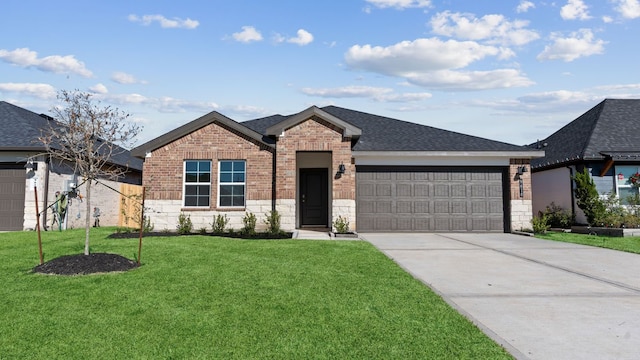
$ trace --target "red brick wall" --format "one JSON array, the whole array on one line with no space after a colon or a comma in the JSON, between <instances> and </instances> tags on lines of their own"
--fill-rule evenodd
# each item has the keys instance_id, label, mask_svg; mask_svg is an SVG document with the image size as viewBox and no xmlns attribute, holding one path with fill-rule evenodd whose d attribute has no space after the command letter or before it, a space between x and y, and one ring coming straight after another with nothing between
<instances>
[{"instance_id":1,"label":"red brick wall","mask_svg":"<svg viewBox=\"0 0 640 360\"><path fill-rule=\"evenodd\" d=\"M510 180L510 200L532 200L531 179L531 174L530 159L511 159L510 162L509 172ZM519 182L516 178L517 171L519 166L525 166L528 171L521 175L523 182L523 197L520 197Z\"/></svg>"},{"instance_id":2,"label":"red brick wall","mask_svg":"<svg viewBox=\"0 0 640 360\"><path fill-rule=\"evenodd\" d=\"M332 157L332 174L336 173L340 164L344 164L346 171L341 178L333 180L333 199L355 199L355 165L351 165L351 139L342 137L342 131L331 124L319 118L313 117L285 131L284 136L279 138L277 144L276 175L276 195L278 199L296 199L296 151L332 151Z\"/></svg>"},{"instance_id":3,"label":"red brick wall","mask_svg":"<svg viewBox=\"0 0 640 360\"><path fill-rule=\"evenodd\" d=\"M143 173L143 184L147 190L147 199L154 200L182 200L183 181L183 160L212 160L212 166L211 209L215 208L217 201L217 160L246 160L247 170L246 180L247 188L247 200L270 200L272 195L272 168L273 150L231 129L223 127L216 123L212 123L162 147L152 152L151 157L145 158Z\"/></svg>"}]
</instances>

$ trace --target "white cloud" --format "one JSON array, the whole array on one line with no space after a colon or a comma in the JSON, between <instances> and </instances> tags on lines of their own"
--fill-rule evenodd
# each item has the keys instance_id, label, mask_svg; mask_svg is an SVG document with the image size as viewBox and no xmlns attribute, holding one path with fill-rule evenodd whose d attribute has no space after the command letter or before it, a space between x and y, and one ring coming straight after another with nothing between
<instances>
[{"instance_id":1,"label":"white cloud","mask_svg":"<svg viewBox=\"0 0 640 360\"><path fill-rule=\"evenodd\" d=\"M385 47L366 45L355 45L350 48L345 55L346 62L350 67L390 75L400 76L418 72L424 72L454 68L463 68L474 62L489 56L495 56L501 52L497 47L486 46L470 41L457 41L453 40L443 41L436 38L424 38L411 41L404 41L391 46Z\"/></svg>"},{"instance_id":2,"label":"white cloud","mask_svg":"<svg viewBox=\"0 0 640 360\"><path fill-rule=\"evenodd\" d=\"M535 4L533 2L525 0L521 0L520 4L518 5L516 9L517 13L525 13L529 10L533 8L535 8Z\"/></svg>"},{"instance_id":3,"label":"white cloud","mask_svg":"<svg viewBox=\"0 0 640 360\"><path fill-rule=\"evenodd\" d=\"M128 15L128 20L132 22L138 22L143 24L143 25L147 26L154 22L158 22L162 28L177 28L194 29L199 26L199 21L190 19L191 18L183 19L177 18L169 19L160 14L138 16L134 14Z\"/></svg>"},{"instance_id":4,"label":"white cloud","mask_svg":"<svg viewBox=\"0 0 640 360\"><path fill-rule=\"evenodd\" d=\"M616 9L624 18L633 19L640 17L640 0L617 0L618 5Z\"/></svg>"},{"instance_id":5,"label":"white cloud","mask_svg":"<svg viewBox=\"0 0 640 360\"><path fill-rule=\"evenodd\" d=\"M96 84L96 85L89 87L89 91L94 93L97 94L104 94L108 93L108 90L106 86L101 83Z\"/></svg>"},{"instance_id":6,"label":"white cloud","mask_svg":"<svg viewBox=\"0 0 640 360\"><path fill-rule=\"evenodd\" d=\"M47 56L39 59L37 52L29 50L28 48L19 48L11 51L0 49L0 59L11 64L26 68L35 68L42 71L56 73L71 73L79 75L83 77L88 78L93 76L92 72L88 70L83 62L79 61L72 55L61 56L57 55Z\"/></svg>"},{"instance_id":7,"label":"white cloud","mask_svg":"<svg viewBox=\"0 0 640 360\"><path fill-rule=\"evenodd\" d=\"M495 88L505 88L519 86L528 86L534 83L516 69L500 69L488 71L454 71L468 66L474 62L483 59L488 56L504 57L510 54L508 50L490 46L486 46L470 41L461 41L449 40L444 42L436 38L406 41L387 47L374 47L370 45L358 46L352 46L345 55L345 61L351 68L404 78L409 83L429 88L467 90L479 90Z\"/></svg>"},{"instance_id":8,"label":"white cloud","mask_svg":"<svg viewBox=\"0 0 640 360\"><path fill-rule=\"evenodd\" d=\"M408 102L424 100L432 97L431 93L408 93L396 94L393 89L387 88L364 86L345 86L347 87L327 88L320 88L316 89L312 88L306 88L300 89L305 95L317 96L325 98L370 98L377 101L384 102Z\"/></svg>"},{"instance_id":9,"label":"white cloud","mask_svg":"<svg viewBox=\"0 0 640 360\"><path fill-rule=\"evenodd\" d=\"M613 18L609 16L605 16L607 15L603 16L602 17L602 21L605 23L609 23L613 22Z\"/></svg>"},{"instance_id":10,"label":"white cloud","mask_svg":"<svg viewBox=\"0 0 640 360\"><path fill-rule=\"evenodd\" d=\"M465 91L473 91L504 88L525 87L535 84L516 69L497 69L488 71L459 71L443 70L422 74L416 74L406 77L407 81L413 84L433 89Z\"/></svg>"},{"instance_id":11,"label":"white cloud","mask_svg":"<svg viewBox=\"0 0 640 360\"><path fill-rule=\"evenodd\" d=\"M567 4L562 7L560 13L561 17L566 20L573 20L577 19L582 20L587 20L591 18L588 11L588 6L581 0L568 0Z\"/></svg>"},{"instance_id":12,"label":"white cloud","mask_svg":"<svg viewBox=\"0 0 640 360\"><path fill-rule=\"evenodd\" d=\"M249 43L255 41L259 41L264 40L260 32L256 30L253 26L243 26L241 32L233 33L232 38L237 41L245 43Z\"/></svg>"},{"instance_id":13,"label":"white cloud","mask_svg":"<svg viewBox=\"0 0 640 360\"><path fill-rule=\"evenodd\" d=\"M484 40L491 44L497 43L507 45L523 45L539 38L539 36L535 31L526 29L529 24L528 21L521 20L509 21L501 15L494 14L486 15L480 18L475 17L473 14L453 13L447 11L438 13L431 18L430 23L435 34L467 40Z\"/></svg>"},{"instance_id":14,"label":"white cloud","mask_svg":"<svg viewBox=\"0 0 640 360\"><path fill-rule=\"evenodd\" d=\"M0 92L5 93L17 93L17 94L30 96L42 99L55 99L57 94L56 89L52 86L48 84L40 83L0 83Z\"/></svg>"},{"instance_id":15,"label":"white cloud","mask_svg":"<svg viewBox=\"0 0 640 360\"><path fill-rule=\"evenodd\" d=\"M114 72L111 77L111 80L117 83L122 84L134 84L138 83L142 84L146 84L146 81L140 80L139 80L134 76L130 74L123 72Z\"/></svg>"},{"instance_id":16,"label":"white cloud","mask_svg":"<svg viewBox=\"0 0 640 360\"><path fill-rule=\"evenodd\" d=\"M365 0L369 3L378 8L393 8L397 9L412 8L422 8L431 6L431 0Z\"/></svg>"},{"instance_id":17,"label":"white cloud","mask_svg":"<svg viewBox=\"0 0 640 360\"><path fill-rule=\"evenodd\" d=\"M296 44L302 46L306 45L312 42L314 39L313 35L307 31L303 29L299 29L297 32L297 36L292 38L288 38L287 42Z\"/></svg>"},{"instance_id":18,"label":"white cloud","mask_svg":"<svg viewBox=\"0 0 640 360\"><path fill-rule=\"evenodd\" d=\"M579 58L604 53L604 46L606 42L599 39L595 39L591 30L587 29L581 29L577 32L571 33L569 37L564 37L559 33L552 33L551 37L553 44L545 46L545 49L536 58L541 61L546 60L562 60L566 62L570 62Z\"/></svg>"}]
</instances>

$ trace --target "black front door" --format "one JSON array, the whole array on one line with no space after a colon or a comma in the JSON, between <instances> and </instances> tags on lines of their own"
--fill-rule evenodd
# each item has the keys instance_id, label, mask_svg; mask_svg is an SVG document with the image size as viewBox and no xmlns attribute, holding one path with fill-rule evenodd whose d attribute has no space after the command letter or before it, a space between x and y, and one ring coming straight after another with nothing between
<instances>
[{"instance_id":1,"label":"black front door","mask_svg":"<svg viewBox=\"0 0 640 360\"><path fill-rule=\"evenodd\" d=\"M328 227L328 169L300 169L300 207L301 217L300 226L317 226Z\"/></svg>"}]
</instances>

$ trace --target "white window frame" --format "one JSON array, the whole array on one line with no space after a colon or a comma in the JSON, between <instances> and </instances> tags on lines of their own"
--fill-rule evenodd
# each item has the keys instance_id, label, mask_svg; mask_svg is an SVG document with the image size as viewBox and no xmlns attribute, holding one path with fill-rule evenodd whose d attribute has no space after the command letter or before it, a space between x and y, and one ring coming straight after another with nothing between
<instances>
[{"instance_id":1,"label":"white window frame","mask_svg":"<svg viewBox=\"0 0 640 360\"><path fill-rule=\"evenodd\" d=\"M211 192L212 188L211 184L212 170L212 160L188 159L183 160L183 191L182 206L188 208L211 208ZM192 182L187 182L187 162L209 162L209 182L198 182L200 181ZM208 205L186 205L187 194L186 190L187 186L209 186L209 198ZM200 174L200 170L198 169L197 173Z\"/></svg>"},{"instance_id":2,"label":"white window frame","mask_svg":"<svg viewBox=\"0 0 640 360\"><path fill-rule=\"evenodd\" d=\"M234 160L227 159L223 160L218 160L218 168L217 203L217 207L221 208L230 209L242 209L246 208L247 198L246 200L247 185L246 187L247 175L247 161L243 159L236 159ZM221 179L222 173L221 167L223 162L240 162L244 163L244 182L238 182L234 181L222 183ZM221 186L238 186L243 185L243 205L239 206L240 205L221 205ZM233 196L232 198L232 204L233 202ZM233 175L233 169L232 172Z\"/></svg>"},{"instance_id":3,"label":"white window frame","mask_svg":"<svg viewBox=\"0 0 640 360\"><path fill-rule=\"evenodd\" d=\"M636 165L628 165L626 166L622 165L620 166L615 166L615 170L614 174L616 187L616 195L620 201L621 205L631 205L626 203L626 198L620 197L620 189L635 189L628 180L630 176L635 173L640 172L640 166ZM619 174L622 174L622 179L619 179ZM635 192L639 191L636 187Z\"/></svg>"}]
</instances>

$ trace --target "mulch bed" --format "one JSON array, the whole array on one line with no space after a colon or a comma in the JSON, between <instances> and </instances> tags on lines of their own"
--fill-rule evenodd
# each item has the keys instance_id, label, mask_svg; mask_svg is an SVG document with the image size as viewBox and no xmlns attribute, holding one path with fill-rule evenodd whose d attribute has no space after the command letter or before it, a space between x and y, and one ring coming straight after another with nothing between
<instances>
[{"instance_id":1,"label":"mulch bed","mask_svg":"<svg viewBox=\"0 0 640 360\"><path fill-rule=\"evenodd\" d=\"M244 239L291 239L293 234L292 232L284 232L279 234L261 233L250 235L243 234L239 232L229 233L199 233L179 234L176 232L169 232L165 231L163 232L155 232L143 233L143 237L166 237L185 236L196 235L217 236ZM108 236L108 238L115 239L122 239L139 238L139 232L121 232L119 233L113 233Z\"/></svg>"},{"instance_id":2,"label":"mulch bed","mask_svg":"<svg viewBox=\"0 0 640 360\"><path fill-rule=\"evenodd\" d=\"M119 272L127 271L138 267L137 263L120 255L105 253L94 253L87 255L82 254L72 255L68 255L57 258L35 267L33 271L39 273L61 275L83 275L96 273Z\"/></svg>"}]
</instances>

